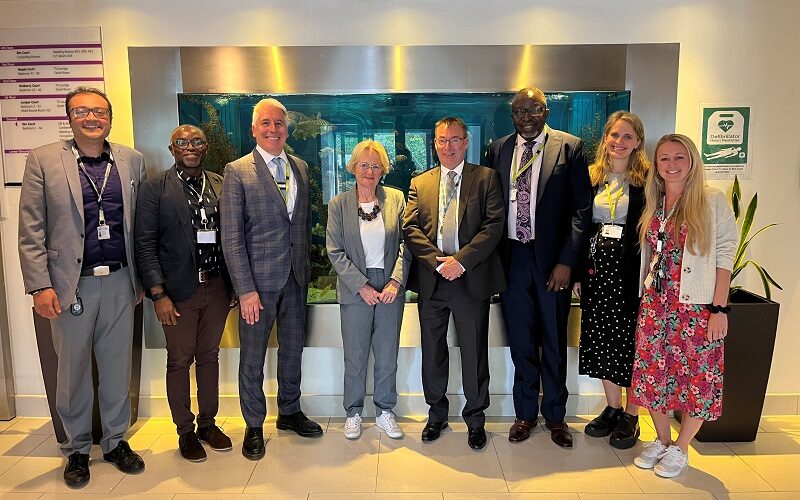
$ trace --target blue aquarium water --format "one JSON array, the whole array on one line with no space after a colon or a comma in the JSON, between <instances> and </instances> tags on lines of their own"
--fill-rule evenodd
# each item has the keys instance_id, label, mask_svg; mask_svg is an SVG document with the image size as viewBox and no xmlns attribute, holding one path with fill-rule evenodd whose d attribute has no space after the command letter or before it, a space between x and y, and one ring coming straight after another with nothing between
<instances>
[{"instance_id":1,"label":"blue aquarium water","mask_svg":"<svg viewBox=\"0 0 800 500\"><path fill-rule=\"evenodd\" d=\"M313 231L312 264L312 284L309 290L309 302L335 302L334 279L325 251L326 204L333 196L352 187L355 179L344 169L354 145L366 138L377 140L386 147L392 167L383 182L407 192L412 177L438 163L431 143L435 121L447 116L458 116L466 122L470 139L467 161L481 164L490 141L514 132L509 109L514 92L492 93L449 93L352 94L340 95L310 94L276 95L289 111L290 132L286 149L309 163L312 192ZM220 173L225 164L251 151L256 145L251 133L252 108L266 94L178 94L179 123L198 125L206 131L210 147L206 167ZM569 92L547 93L550 126L583 138L588 157L593 158L606 118L615 111L630 109L630 91L610 92Z\"/></svg>"}]
</instances>

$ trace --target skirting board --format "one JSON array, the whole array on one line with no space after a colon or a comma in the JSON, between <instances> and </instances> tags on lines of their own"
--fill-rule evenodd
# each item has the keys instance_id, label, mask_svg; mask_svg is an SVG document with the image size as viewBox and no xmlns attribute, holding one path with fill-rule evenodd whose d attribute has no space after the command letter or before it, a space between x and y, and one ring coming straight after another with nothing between
<instances>
[{"instance_id":1,"label":"skirting board","mask_svg":"<svg viewBox=\"0 0 800 500\"><path fill-rule=\"evenodd\" d=\"M305 413L312 416L324 416L341 417L345 416L340 395L306 395L301 397L301 404ZM800 415L800 394L767 394L762 415ZM605 397L601 394L578 394L569 396L567 407L567 415L594 415L600 413L605 406ZM50 417L45 395L15 395L17 417ZM428 413L423 394L400 394L394 412L400 416L423 416ZM143 418L158 417L171 417L166 396L140 396L139 416ZM507 394L491 395L491 405L486 412L487 416L514 416L512 396ZM238 395L225 395L220 398L219 417L239 417L241 414ZM464 403L463 394L450 395L450 416L458 416ZM267 395L268 415L277 415L276 395ZM374 409L370 403L368 394L364 410L364 417L374 416ZM197 407L194 399L193 406Z\"/></svg>"}]
</instances>

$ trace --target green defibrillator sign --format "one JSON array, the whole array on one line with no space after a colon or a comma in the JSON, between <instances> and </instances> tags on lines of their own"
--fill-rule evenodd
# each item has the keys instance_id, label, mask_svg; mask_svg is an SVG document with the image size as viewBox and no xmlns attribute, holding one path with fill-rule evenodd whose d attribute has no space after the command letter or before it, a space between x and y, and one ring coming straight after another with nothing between
<instances>
[{"instance_id":1,"label":"green defibrillator sign","mask_svg":"<svg viewBox=\"0 0 800 500\"><path fill-rule=\"evenodd\" d=\"M750 164L749 131L751 111L751 107L735 106L703 106L702 111L702 120L701 155L708 179L732 179L736 174L741 179L746 179L750 177Z\"/></svg>"}]
</instances>

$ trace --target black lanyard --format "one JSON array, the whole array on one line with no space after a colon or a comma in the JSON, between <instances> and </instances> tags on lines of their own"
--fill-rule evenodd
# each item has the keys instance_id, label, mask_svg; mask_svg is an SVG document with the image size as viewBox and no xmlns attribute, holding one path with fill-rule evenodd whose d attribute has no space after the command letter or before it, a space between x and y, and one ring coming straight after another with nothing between
<instances>
[{"instance_id":1,"label":"black lanyard","mask_svg":"<svg viewBox=\"0 0 800 500\"><path fill-rule=\"evenodd\" d=\"M103 207L103 195L106 189L111 170L114 163L113 153L109 150L109 157L104 174L102 186L98 189L97 185L86 170L80 155L73 141L72 151L76 159L79 170L83 173L89 183L97 198L98 210L98 219L100 225L105 225L105 219Z\"/></svg>"}]
</instances>

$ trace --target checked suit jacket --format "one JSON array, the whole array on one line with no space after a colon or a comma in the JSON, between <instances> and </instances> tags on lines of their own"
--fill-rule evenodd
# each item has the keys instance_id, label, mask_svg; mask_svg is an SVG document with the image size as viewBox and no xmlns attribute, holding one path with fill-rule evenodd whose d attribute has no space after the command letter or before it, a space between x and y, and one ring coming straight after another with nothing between
<instances>
[{"instance_id":1,"label":"checked suit jacket","mask_svg":"<svg viewBox=\"0 0 800 500\"><path fill-rule=\"evenodd\" d=\"M286 204L262 156L255 150L249 154L226 165L224 175L220 204L222 248L235 293L239 296L254 291L272 291L281 290L287 281L291 269L298 284L304 287L310 282L310 267L309 256L311 212L308 166L302 159L287 154L291 171L290 182L297 182L297 195L292 218L290 221Z\"/></svg>"}]
</instances>

